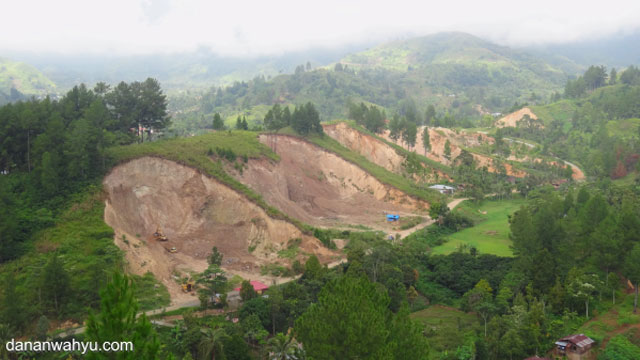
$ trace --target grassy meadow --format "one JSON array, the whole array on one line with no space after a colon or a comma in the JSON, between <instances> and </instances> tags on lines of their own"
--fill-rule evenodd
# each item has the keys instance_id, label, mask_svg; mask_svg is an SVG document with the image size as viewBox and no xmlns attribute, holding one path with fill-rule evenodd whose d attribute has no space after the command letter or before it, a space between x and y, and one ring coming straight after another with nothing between
<instances>
[{"instance_id":1,"label":"grassy meadow","mask_svg":"<svg viewBox=\"0 0 640 360\"><path fill-rule=\"evenodd\" d=\"M520 208L526 201L521 198L515 198L500 201L496 200L488 200L484 201L480 204L476 204L470 201L465 201L457 207L455 211L468 216L474 220L475 226L463 230L455 233L448 236L448 241L441 245L433 248L433 254L448 254L455 251L463 244L476 247L479 253L492 254L500 256L514 256L510 248L511 242L509 238L509 227L508 216Z\"/></svg>"},{"instance_id":2,"label":"grassy meadow","mask_svg":"<svg viewBox=\"0 0 640 360\"><path fill-rule=\"evenodd\" d=\"M480 324L476 315L470 313L466 313L457 309L440 305L433 305L425 309L411 314L411 318L417 321L420 325L424 326L424 332L428 339L431 349L429 356L430 359L440 359L441 354L447 352L454 352L461 344L465 334L471 332L476 328L480 329Z\"/></svg>"}]
</instances>

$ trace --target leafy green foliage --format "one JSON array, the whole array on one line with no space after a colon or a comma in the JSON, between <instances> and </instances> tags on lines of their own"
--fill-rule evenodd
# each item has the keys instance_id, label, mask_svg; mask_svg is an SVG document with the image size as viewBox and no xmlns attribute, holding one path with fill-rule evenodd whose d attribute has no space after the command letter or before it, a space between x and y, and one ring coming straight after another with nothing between
<instances>
[{"instance_id":1,"label":"leafy green foliage","mask_svg":"<svg viewBox=\"0 0 640 360\"><path fill-rule=\"evenodd\" d=\"M298 338L304 345L308 355L318 359L380 357L402 358L403 355L410 354L424 359L428 353L426 343L421 334L415 331L411 322L407 319L400 320L396 326L389 318L387 307L389 303L389 297L380 291L366 279L347 276L327 285L319 295L318 303L311 306L296 322L295 330ZM400 350L399 346L407 346Z\"/></svg>"},{"instance_id":2,"label":"leafy green foliage","mask_svg":"<svg viewBox=\"0 0 640 360\"><path fill-rule=\"evenodd\" d=\"M137 318L138 305L135 300L132 280L126 276L116 272L105 289L100 291L101 303L101 312L97 314L90 314L87 323L86 337L87 341L93 341L101 343L108 341L129 341L133 343L134 351L118 353L118 358L125 359L155 358L160 349L160 344L151 324L144 314ZM106 359L110 358L107 353L91 352L86 355L90 359Z\"/></svg>"},{"instance_id":3,"label":"leafy green foliage","mask_svg":"<svg viewBox=\"0 0 640 360\"><path fill-rule=\"evenodd\" d=\"M605 350L598 356L598 360L630 360L640 358L640 347L636 345L631 342L625 337L620 335L614 337L609 341Z\"/></svg>"}]
</instances>

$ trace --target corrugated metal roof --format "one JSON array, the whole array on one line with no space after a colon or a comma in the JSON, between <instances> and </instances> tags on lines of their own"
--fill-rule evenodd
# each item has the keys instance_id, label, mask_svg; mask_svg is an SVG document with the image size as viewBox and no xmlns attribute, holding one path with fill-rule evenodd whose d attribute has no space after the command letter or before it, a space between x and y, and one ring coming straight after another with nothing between
<instances>
[{"instance_id":1,"label":"corrugated metal roof","mask_svg":"<svg viewBox=\"0 0 640 360\"><path fill-rule=\"evenodd\" d=\"M433 189L442 190L455 190L455 188L450 186L438 184L436 185L429 186L429 188Z\"/></svg>"},{"instance_id":2,"label":"corrugated metal roof","mask_svg":"<svg viewBox=\"0 0 640 360\"><path fill-rule=\"evenodd\" d=\"M566 341L571 343L579 347L584 347L593 343L595 341L583 334L576 334L578 335L573 335L560 339L560 341Z\"/></svg>"}]
</instances>

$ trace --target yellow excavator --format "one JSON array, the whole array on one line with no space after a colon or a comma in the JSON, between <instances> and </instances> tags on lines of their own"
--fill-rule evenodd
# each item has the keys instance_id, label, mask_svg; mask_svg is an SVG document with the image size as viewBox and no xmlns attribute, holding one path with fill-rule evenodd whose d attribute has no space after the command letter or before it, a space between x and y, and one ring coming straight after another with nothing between
<instances>
[{"instance_id":1,"label":"yellow excavator","mask_svg":"<svg viewBox=\"0 0 640 360\"><path fill-rule=\"evenodd\" d=\"M191 278L184 283L182 284L182 288L183 292L187 293L193 291L195 286L195 283Z\"/></svg>"},{"instance_id":2,"label":"yellow excavator","mask_svg":"<svg viewBox=\"0 0 640 360\"><path fill-rule=\"evenodd\" d=\"M155 240L158 241L168 241L168 239L163 233L160 227L157 227L156 231L153 235Z\"/></svg>"}]
</instances>

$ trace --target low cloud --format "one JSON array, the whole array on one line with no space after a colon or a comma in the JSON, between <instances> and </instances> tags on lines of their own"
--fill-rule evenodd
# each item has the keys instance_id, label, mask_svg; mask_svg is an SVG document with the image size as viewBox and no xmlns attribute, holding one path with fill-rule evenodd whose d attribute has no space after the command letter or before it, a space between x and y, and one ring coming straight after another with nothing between
<instances>
[{"instance_id":1,"label":"low cloud","mask_svg":"<svg viewBox=\"0 0 640 360\"><path fill-rule=\"evenodd\" d=\"M385 40L410 35L418 36L441 31L465 31L504 44L512 46L567 42L601 37L617 33L639 30L640 2L612 0L606 2L542 0L534 3L507 1L460 1L420 2L408 0L381 1L359 0L296 1L292 0L260 1L156 0L116 0L97 2L83 0L47 1L15 1L2 7L6 16L0 24L0 50L72 53L140 54L144 53L190 51L204 47L225 55L260 55L376 40Z\"/></svg>"}]
</instances>

